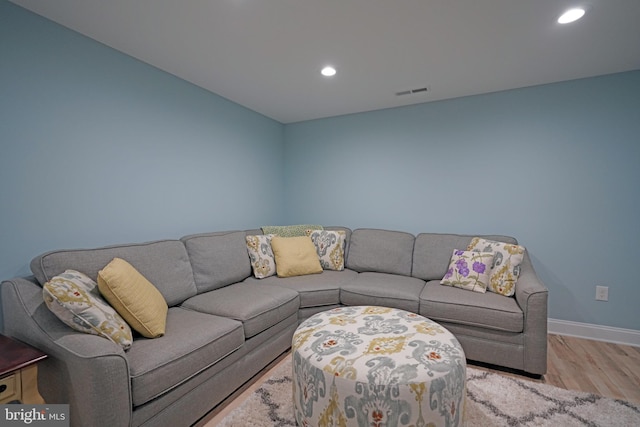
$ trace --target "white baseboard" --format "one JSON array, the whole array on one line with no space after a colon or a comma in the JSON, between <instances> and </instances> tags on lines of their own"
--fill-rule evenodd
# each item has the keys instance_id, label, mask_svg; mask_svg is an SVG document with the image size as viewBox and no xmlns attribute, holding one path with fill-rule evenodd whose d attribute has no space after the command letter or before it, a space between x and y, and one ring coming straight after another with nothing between
<instances>
[{"instance_id":1,"label":"white baseboard","mask_svg":"<svg viewBox=\"0 0 640 427\"><path fill-rule=\"evenodd\" d=\"M548 333L570 336L632 346L640 347L640 331L636 330L620 328L577 322L555 319L548 319Z\"/></svg>"}]
</instances>

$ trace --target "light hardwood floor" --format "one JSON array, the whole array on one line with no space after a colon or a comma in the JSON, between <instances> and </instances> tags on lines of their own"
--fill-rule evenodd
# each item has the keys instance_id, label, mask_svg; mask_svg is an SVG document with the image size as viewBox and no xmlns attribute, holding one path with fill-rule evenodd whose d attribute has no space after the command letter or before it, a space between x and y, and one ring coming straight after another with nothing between
<instances>
[{"instance_id":1,"label":"light hardwood floor","mask_svg":"<svg viewBox=\"0 0 640 427\"><path fill-rule=\"evenodd\" d=\"M502 371L471 365L477 368L547 384L566 389L587 392L640 404L640 348L567 336L548 334L548 371L541 379L534 379Z\"/></svg>"},{"instance_id":2,"label":"light hardwood floor","mask_svg":"<svg viewBox=\"0 0 640 427\"><path fill-rule=\"evenodd\" d=\"M545 382L563 388L588 392L640 404L640 348L598 341L588 340L558 335L549 335L548 364L548 372L545 376Z\"/></svg>"},{"instance_id":3,"label":"light hardwood floor","mask_svg":"<svg viewBox=\"0 0 640 427\"><path fill-rule=\"evenodd\" d=\"M566 389L587 392L640 404L640 348L566 336L548 334L548 372L539 380L513 373L472 364L468 365L475 368L532 381L543 383ZM213 427L256 389L263 378L268 378L283 357L266 368L249 383L216 408L195 426L201 427Z\"/></svg>"}]
</instances>

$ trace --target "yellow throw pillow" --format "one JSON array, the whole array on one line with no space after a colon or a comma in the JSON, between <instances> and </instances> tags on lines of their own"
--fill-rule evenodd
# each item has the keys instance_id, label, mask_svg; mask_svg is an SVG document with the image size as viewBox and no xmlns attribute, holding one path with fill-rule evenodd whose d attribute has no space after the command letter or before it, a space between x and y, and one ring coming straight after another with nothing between
<instances>
[{"instance_id":1,"label":"yellow throw pillow","mask_svg":"<svg viewBox=\"0 0 640 427\"><path fill-rule=\"evenodd\" d=\"M126 321L131 327L145 337L154 338L164 335L165 331L168 308L166 301L157 288L124 259L115 258L98 273L98 287L101 293L110 304Z\"/></svg>"},{"instance_id":2,"label":"yellow throw pillow","mask_svg":"<svg viewBox=\"0 0 640 427\"><path fill-rule=\"evenodd\" d=\"M287 277L319 273L323 272L315 246L310 237L306 236L292 237L284 237L274 236L271 241L271 247L274 254L277 274L278 277Z\"/></svg>"}]
</instances>

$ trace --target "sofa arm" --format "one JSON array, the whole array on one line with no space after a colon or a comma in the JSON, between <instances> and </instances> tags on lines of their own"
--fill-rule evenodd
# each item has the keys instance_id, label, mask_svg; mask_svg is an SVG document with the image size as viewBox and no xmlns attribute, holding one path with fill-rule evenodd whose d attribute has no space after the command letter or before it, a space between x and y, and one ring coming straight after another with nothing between
<instances>
[{"instance_id":1,"label":"sofa arm","mask_svg":"<svg viewBox=\"0 0 640 427\"><path fill-rule=\"evenodd\" d=\"M529 254L526 251L517 283L515 297L524 314L524 371L531 373L541 375L545 374L547 369L547 316L548 290L535 273Z\"/></svg>"},{"instance_id":2,"label":"sofa arm","mask_svg":"<svg viewBox=\"0 0 640 427\"><path fill-rule=\"evenodd\" d=\"M49 311L43 300L41 287L34 278L16 278L0 283L1 300L3 307L4 333L39 349L46 353L49 357L38 364L38 386L41 394L47 403L70 403L71 426L101 425L118 426L129 426L131 421L132 405L128 363L123 350L120 346L104 338L75 331L63 323Z\"/></svg>"}]
</instances>

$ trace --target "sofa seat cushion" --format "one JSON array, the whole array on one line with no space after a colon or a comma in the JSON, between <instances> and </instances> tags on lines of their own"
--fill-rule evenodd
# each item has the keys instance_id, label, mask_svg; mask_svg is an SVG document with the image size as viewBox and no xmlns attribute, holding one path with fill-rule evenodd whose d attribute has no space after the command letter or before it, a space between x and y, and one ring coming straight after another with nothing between
<instances>
[{"instance_id":1,"label":"sofa seat cushion","mask_svg":"<svg viewBox=\"0 0 640 427\"><path fill-rule=\"evenodd\" d=\"M248 278L244 282L251 282L258 286L278 286L293 290L299 293L300 301L300 308L324 306L340 304L340 288L354 280L359 275L355 271L346 269L341 271L325 270L322 274L290 277L286 278L281 278L273 276L268 278L262 279Z\"/></svg>"},{"instance_id":2,"label":"sofa seat cushion","mask_svg":"<svg viewBox=\"0 0 640 427\"><path fill-rule=\"evenodd\" d=\"M522 311L514 298L507 298L495 293L481 293L469 292L462 289L441 285L439 280L427 282L420 296L420 314L435 321L474 326L495 330L519 333L524 330L524 316Z\"/></svg>"},{"instance_id":3,"label":"sofa seat cushion","mask_svg":"<svg viewBox=\"0 0 640 427\"><path fill-rule=\"evenodd\" d=\"M136 338L131 348L125 353L129 363L133 401L133 406L139 406L171 390L219 361L242 346L244 339L242 324L234 320L172 306L168 311L165 335L156 339Z\"/></svg>"},{"instance_id":4,"label":"sofa seat cushion","mask_svg":"<svg viewBox=\"0 0 640 427\"><path fill-rule=\"evenodd\" d=\"M299 307L299 298L297 292L286 288L273 286L262 286L263 279L259 282L246 282L238 283L197 295L183 302L182 307L193 310L225 317L240 321L243 325L245 337L249 338L263 331L296 313Z\"/></svg>"},{"instance_id":5,"label":"sofa seat cushion","mask_svg":"<svg viewBox=\"0 0 640 427\"><path fill-rule=\"evenodd\" d=\"M343 286L341 290L341 302L345 305L372 305L383 306L401 309L417 313L419 308L419 297L425 284L422 280L410 277L384 273L366 272L368 273L361 273L351 282Z\"/></svg>"}]
</instances>

